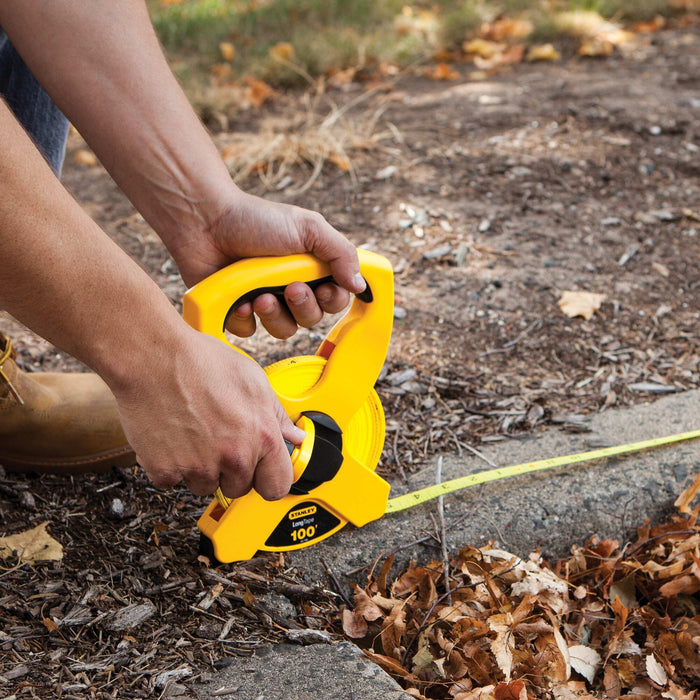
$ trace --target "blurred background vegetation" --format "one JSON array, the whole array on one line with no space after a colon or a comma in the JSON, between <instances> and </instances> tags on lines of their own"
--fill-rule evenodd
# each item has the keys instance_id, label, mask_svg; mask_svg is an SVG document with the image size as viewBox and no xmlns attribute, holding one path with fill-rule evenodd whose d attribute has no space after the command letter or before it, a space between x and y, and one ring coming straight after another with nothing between
<instances>
[{"instance_id":1,"label":"blurred background vegetation","mask_svg":"<svg viewBox=\"0 0 700 700\"><path fill-rule=\"evenodd\" d=\"M657 21L697 8L699 0L460 0L408 3L404 0L148 0L151 16L161 41L176 71L185 84L200 81L206 75L233 80L249 75L277 87L308 81L330 71L373 66L386 62L405 67L428 59L437 52L457 48L471 36L476 36L481 26L503 17L528 20L533 28L528 41L557 41L572 28L556 20L561 14L576 12L623 24Z\"/></svg>"}]
</instances>

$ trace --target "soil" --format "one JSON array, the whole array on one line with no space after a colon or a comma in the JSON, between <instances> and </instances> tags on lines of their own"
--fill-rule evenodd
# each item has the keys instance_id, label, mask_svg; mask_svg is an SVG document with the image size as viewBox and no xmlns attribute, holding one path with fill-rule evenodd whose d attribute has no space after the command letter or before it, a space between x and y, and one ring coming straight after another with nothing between
<instances>
[{"instance_id":1,"label":"soil","mask_svg":"<svg viewBox=\"0 0 700 700\"><path fill-rule=\"evenodd\" d=\"M607 58L518 65L478 81L470 79L471 64L455 64L460 80L434 81L415 71L382 86L346 114L348 121L381 111L377 129L391 134L369 150L350 153L355 177L329 162L304 196L286 198L309 174L300 167L285 188L264 194L319 210L354 242L388 256L396 274L395 325L386 367L377 386L386 413L388 436L378 470L392 480L429 462L437 451L460 451L467 445L510 439L553 423L574 429L581 415L700 387L700 29L688 27L653 34ZM204 502L177 488L173 494L156 491L136 469L77 479L0 476L0 510L5 534L45 521L66 550L63 562L0 571L5 660L0 660L0 675L22 663L32 668L4 685L19 696L54 697L60 686L64 696L114 697L113 669L129 668L118 697L141 697L155 688L159 672L186 664L194 676L231 655L284 634L278 618L262 605L252 621L232 612L235 596L214 615L191 613L203 593L213 586L196 560L197 538L195 523ZM185 290L167 251L102 169L79 164L74 156L85 144L72 133L62 181L106 232L147 269L175 305ZM27 371L84 368L0 313L1 328L15 338L21 363ZM257 134L270 122L289 126L299 111L299 95L286 93L262 108L228 115L229 128ZM240 343L264 365L287 355L313 353L321 335L314 331L282 344L260 335ZM230 573L241 591L255 590L255 575L278 586L300 584L277 557L263 557ZM123 633L103 624L116 609L143 598L154 601L159 614ZM589 319L567 317L556 303L567 289L605 294L601 308ZM322 618L333 597L307 594L295 597L299 611ZM354 83L347 91L329 91L328 100L348 105L364 87ZM46 619L61 620L78 604L85 620L53 629ZM230 642L217 641L221 624L234 619ZM240 184L251 192L265 193L261 182L253 176ZM117 497L127 506L120 516L111 505ZM227 134L214 135L223 148Z\"/></svg>"}]
</instances>

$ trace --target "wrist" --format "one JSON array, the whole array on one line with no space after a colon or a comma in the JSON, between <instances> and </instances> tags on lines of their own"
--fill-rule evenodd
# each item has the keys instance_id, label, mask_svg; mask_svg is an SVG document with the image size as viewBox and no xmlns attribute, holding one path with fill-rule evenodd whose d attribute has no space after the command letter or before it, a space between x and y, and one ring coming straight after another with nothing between
<instances>
[{"instance_id":1,"label":"wrist","mask_svg":"<svg viewBox=\"0 0 700 700\"><path fill-rule=\"evenodd\" d=\"M134 311L121 323L115 323L90 346L88 363L102 378L115 395L137 392L156 377L159 369L167 364L166 358L179 354L187 342L185 338L190 328L160 290L151 288L144 294L138 306L130 306Z\"/></svg>"}]
</instances>

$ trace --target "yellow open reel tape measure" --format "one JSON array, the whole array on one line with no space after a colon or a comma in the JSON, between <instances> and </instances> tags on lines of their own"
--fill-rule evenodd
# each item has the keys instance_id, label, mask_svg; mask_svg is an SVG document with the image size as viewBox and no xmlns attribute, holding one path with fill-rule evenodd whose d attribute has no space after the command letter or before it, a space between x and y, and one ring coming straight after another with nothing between
<instances>
[{"instance_id":1,"label":"yellow open reel tape measure","mask_svg":"<svg viewBox=\"0 0 700 700\"><path fill-rule=\"evenodd\" d=\"M265 501L255 490L233 501L218 493L197 523L203 537L203 548L222 563L251 558L258 550L283 551L309 546L333 534L349 522L359 527L385 514L390 485L374 472L384 444L385 424L381 404L373 387L386 357L393 321L393 271L386 258L362 249L358 253L361 272L367 283L367 290L355 297L349 310L324 339L315 355L288 358L265 369L271 385L291 420L307 432L304 442L290 454L295 476L292 492L276 502ZM183 300L183 318L195 328L227 342L224 330L227 315L237 305L266 291L281 296L288 283L301 280L314 286L331 279L329 266L307 254L280 257L247 259L220 270L188 291Z\"/></svg>"}]
</instances>

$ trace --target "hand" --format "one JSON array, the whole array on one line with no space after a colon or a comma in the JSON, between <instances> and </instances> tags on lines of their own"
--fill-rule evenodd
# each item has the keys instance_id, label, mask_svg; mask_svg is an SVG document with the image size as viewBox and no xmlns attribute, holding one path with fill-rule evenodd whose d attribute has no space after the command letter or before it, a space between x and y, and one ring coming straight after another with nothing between
<instances>
[{"instance_id":1,"label":"hand","mask_svg":"<svg viewBox=\"0 0 700 700\"><path fill-rule=\"evenodd\" d=\"M322 284L314 292L303 282L292 283L285 289L285 299L291 312L291 317L272 294L263 294L252 302L241 306L229 317L228 330L241 337L251 336L256 329L255 312L268 332L282 340L293 335L299 326L311 327L321 319L324 313L338 313L349 303L349 292L358 293L364 290L365 283L360 273L356 250L353 245L318 213L290 205L272 202L244 193L233 186L226 190L225 204L218 208L219 213L200 235L191 235L169 246L185 283L190 286L230 263L245 257L283 255L308 252L329 264L334 278L338 284Z\"/></svg>"},{"instance_id":2,"label":"hand","mask_svg":"<svg viewBox=\"0 0 700 700\"><path fill-rule=\"evenodd\" d=\"M219 486L228 498L241 497L253 487L266 500L275 500L288 494L292 481L292 465L283 438L299 445L305 434L289 420L271 388L264 371L254 362L216 339L192 330L182 322L183 327L174 342L165 361L159 356L157 367L142 367L127 389L115 392L125 433L137 456L137 460L156 487L170 487L183 480L195 495L211 495Z\"/></svg>"}]
</instances>

